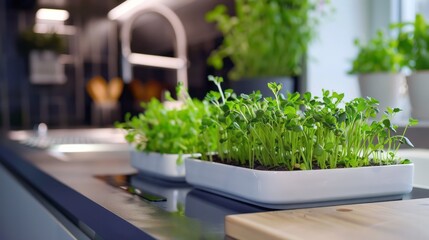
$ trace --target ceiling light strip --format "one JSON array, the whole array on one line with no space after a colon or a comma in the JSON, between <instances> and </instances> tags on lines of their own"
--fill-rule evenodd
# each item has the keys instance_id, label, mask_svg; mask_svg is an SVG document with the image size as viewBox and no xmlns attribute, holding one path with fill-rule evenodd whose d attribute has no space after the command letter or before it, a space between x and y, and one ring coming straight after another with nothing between
<instances>
[{"instance_id":1,"label":"ceiling light strip","mask_svg":"<svg viewBox=\"0 0 429 240\"><path fill-rule=\"evenodd\" d=\"M40 20L60 21L64 21L68 19L69 17L69 12L65 10L57 9L40 8L36 13L36 18Z\"/></svg>"}]
</instances>

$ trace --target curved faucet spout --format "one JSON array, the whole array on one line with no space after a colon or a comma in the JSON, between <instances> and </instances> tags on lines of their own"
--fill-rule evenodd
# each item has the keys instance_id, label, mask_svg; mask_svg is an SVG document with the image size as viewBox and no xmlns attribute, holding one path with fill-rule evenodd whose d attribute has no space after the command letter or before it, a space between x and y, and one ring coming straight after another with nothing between
<instances>
[{"instance_id":1,"label":"curved faucet spout","mask_svg":"<svg viewBox=\"0 0 429 240\"><path fill-rule=\"evenodd\" d=\"M187 45L186 40L186 35L184 27L178 16L169 8L161 4L149 4L139 10L124 22L121 31L121 40L122 48L121 46L122 55L125 61L130 64L129 68L123 71L131 81L132 73L131 69L132 65L139 65L157 67L177 70L177 81L183 83L186 88L188 87L187 66L187 62L186 49ZM145 13L156 13L162 16L170 23L175 34L176 41L175 48L175 53L176 57L169 57L136 53L131 52L131 36L133 25L138 18Z\"/></svg>"}]
</instances>

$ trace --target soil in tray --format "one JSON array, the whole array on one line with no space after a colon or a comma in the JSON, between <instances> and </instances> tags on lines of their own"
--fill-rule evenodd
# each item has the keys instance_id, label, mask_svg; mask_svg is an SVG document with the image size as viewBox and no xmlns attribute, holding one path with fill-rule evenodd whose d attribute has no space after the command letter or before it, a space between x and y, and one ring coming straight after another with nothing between
<instances>
[{"instance_id":1,"label":"soil in tray","mask_svg":"<svg viewBox=\"0 0 429 240\"><path fill-rule=\"evenodd\" d=\"M271 167L265 166L260 164L258 160L254 162L254 168L252 168L256 170L273 171L291 171L285 166L269 166ZM224 164L251 169L253 169L248 166L250 165L245 165L241 164L237 161L233 161L223 160L217 155L213 155L213 162ZM316 170L321 169L319 165L318 166L314 160L313 163L312 170ZM380 164L371 161L369 166L367 167L374 166L380 166ZM336 168L345 168L345 165L339 163ZM303 170L297 167L292 170L294 171L299 171Z\"/></svg>"}]
</instances>

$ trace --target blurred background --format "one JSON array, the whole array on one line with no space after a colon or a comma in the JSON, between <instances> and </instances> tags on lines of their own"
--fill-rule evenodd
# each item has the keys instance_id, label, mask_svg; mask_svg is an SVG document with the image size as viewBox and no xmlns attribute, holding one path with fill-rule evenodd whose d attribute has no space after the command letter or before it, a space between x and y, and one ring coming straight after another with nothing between
<instances>
[{"instance_id":1,"label":"blurred background","mask_svg":"<svg viewBox=\"0 0 429 240\"><path fill-rule=\"evenodd\" d=\"M227 85L232 82L228 73L235 64L229 59L224 60L222 68L218 69L207 63L210 54L221 45L225 36L213 22L207 22L206 14L220 4L224 4L229 15L236 15L235 3L231 0L142 0L138 1L106 0L0 0L0 126L1 130L20 129L31 129L36 124L43 122L54 128L74 128L86 126L102 127L111 125L122 118L126 112L136 113L142 110L139 104L153 97L162 98L164 91L174 92L177 80L186 82L192 97L201 98L213 87L207 80L208 75L224 76ZM349 74L354 59L359 50L354 44L355 39L365 42L374 37L379 29L384 30L388 36L397 34L397 30L388 28L391 23L414 21L415 15L420 12L429 19L429 0L334 0L330 1L317 1L314 13L322 16L314 26L315 37L306 49L301 72L293 77L293 91L309 91L319 96L324 89L346 93L346 100L361 96L357 74ZM404 108L404 118L410 116L411 110L406 87L401 92L399 107ZM268 61L261 56L261 62Z\"/></svg>"}]
</instances>

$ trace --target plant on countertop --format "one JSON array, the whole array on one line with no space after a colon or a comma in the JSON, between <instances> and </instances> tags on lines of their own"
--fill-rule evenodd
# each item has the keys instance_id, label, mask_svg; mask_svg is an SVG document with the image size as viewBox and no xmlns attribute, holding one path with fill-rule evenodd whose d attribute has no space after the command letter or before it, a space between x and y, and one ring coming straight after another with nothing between
<instances>
[{"instance_id":1,"label":"plant on countertop","mask_svg":"<svg viewBox=\"0 0 429 240\"><path fill-rule=\"evenodd\" d=\"M149 103L142 103L142 107L146 110L137 116L126 115L125 122L115 124L116 128L121 128L127 130L126 139L129 143L134 145L136 149L140 151L173 154L186 154L199 152L199 147L201 143L198 135L201 124L202 118L206 116L210 116L213 107L206 101L200 101L196 99L192 99L184 89L182 84L179 84L176 90L184 99L182 105L177 108L166 107L166 105L154 98ZM213 140L209 139L206 143L212 150L215 146ZM168 93L166 99L170 101L174 101Z\"/></svg>"},{"instance_id":2,"label":"plant on countertop","mask_svg":"<svg viewBox=\"0 0 429 240\"><path fill-rule=\"evenodd\" d=\"M315 35L315 28L318 22L316 11L325 1L303 0L235 0L235 16L229 16L226 5L218 5L211 11L207 13L206 18L207 22L215 22L224 37L223 43L218 49L214 50L208 59L208 63L217 69L223 68L223 60L228 56L234 64L233 70L229 73L229 77L235 80L243 78L263 77L298 76L302 70L303 58L307 50L308 45Z\"/></svg>"},{"instance_id":3,"label":"plant on countertop","mask_svg":"<svg viewBox=\"0 0 429 240\"><path fill-rule=\"evenodd\" d=\"M33 50L40 50L38 51L48 50L52 51L56 53L60 53L64 51L65 47L64 41L58 34L54 33L44 33L46 34L37 33L32 30L27 30L20 33L18 40L18 47L23 54L27 54Z\"/></svg>"},{"instance_id":4,"label":"plant on countertop","mask_svg":"<svg viewBox=\"0 0 429 240\"><path fill-rule=\"evenodd\" d=\"M429 25L421 14L417 14L414 23L410 22L393 24L392 27L401 29L398 35L398 40L399 44L398 47L400 52L403 53L406 58L407 66L412 70L429 70Z\"/></svg>"},{"instance_id":5,"label":"plant on countertop","mask_svg":"<svg viewBox=\"0 0 429 240\"><path fill-rule=\"evenodd\" d=\"M353 65L349 73L354 74L377 73L383 72L394 73L398 73L401 69L401 68L405 63L403 54L398 51L398 41L395 39L391 39L385 36L382 31L378 31L376 37L372 39L365 45L361 43L357 38L354 43L359 50L356 57L353 61Z\"/></svg>"},{"instance_id":6,"label":"plant on countertop","mask_svg":"<svg viewBox=\"0 0 429 240\"><path fill-rule=\"evenodd\" d=\"M356 167L402 163L408 163L408 160L400 160L395 154L401 144L405 143L412 146L411 142L404 136L408 126L417 124L417 120L410 119L409 124L401 135L395 135L397 128L390 120L400 109L394 109L388 108L380 121L370 121L377 113L377 100L370 98L357 98L349 102L343 102L344 94L339 94L335 92L323 91L323 97L312 96L309 92L302 95L298 93L289 93L286 97L278 94L282 86L271 82L268 87L273 91L275 97L262 98L260 92L255 92L249 95L243 94L236 96L229 90L223 91L220 85L223 78L210 76L209 80L214 82L220 91L211 91L206 98L217 107L217 113L203 119L201 138L205 140L216 138L217 144L217 157L221 162L258 169L289 170L299 169L303 170L345 167ZM216 156L208 154L202 154L203 160L214 161ZM213 129L217 132L214 136Z\"/></svg>"}]
</instances>

